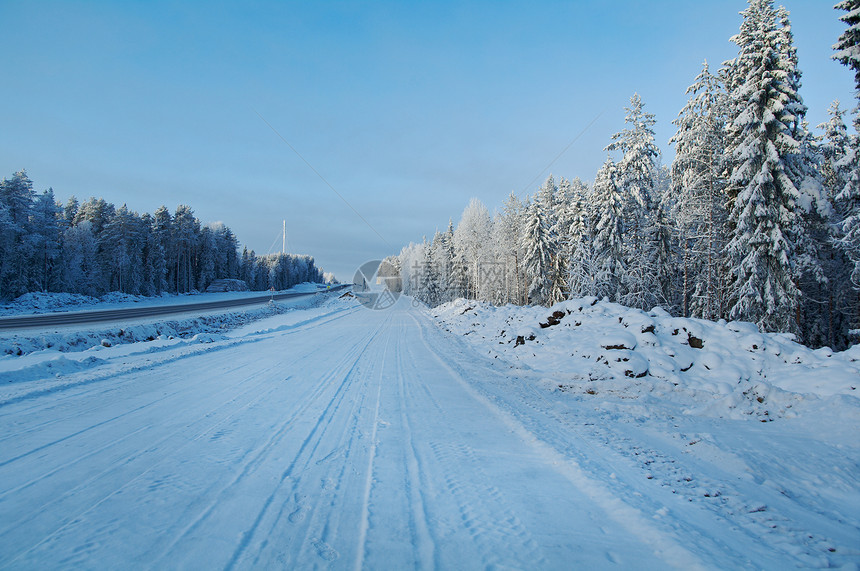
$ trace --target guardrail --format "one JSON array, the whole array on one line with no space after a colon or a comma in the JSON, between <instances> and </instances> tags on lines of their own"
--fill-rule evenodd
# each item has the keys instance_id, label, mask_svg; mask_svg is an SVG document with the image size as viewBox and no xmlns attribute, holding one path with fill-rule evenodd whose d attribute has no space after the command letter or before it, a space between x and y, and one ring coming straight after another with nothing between
<instances>
[{"instance_id":1,"label":"guardrail","mask_svg":"<svg viewBox=\"0 0 860 571\"><path fill-rule=\"evenodd\" d=\"M298 292L274 293L238 299L155 306L68 312L5 317L0 317L0 330L105 322L120 319L134 319L200 311L200 312L259 304L297 297L316 295L320 293L337 291L351 286L353 284L342 284L314 292Z\"/></svg>"}]
</instances>

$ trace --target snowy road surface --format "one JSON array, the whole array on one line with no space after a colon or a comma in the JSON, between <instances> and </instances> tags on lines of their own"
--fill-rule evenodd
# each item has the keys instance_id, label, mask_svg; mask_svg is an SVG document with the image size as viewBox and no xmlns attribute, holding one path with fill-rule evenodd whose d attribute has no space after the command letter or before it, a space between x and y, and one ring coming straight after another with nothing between
<instances>
[{"instance_id":1,"label":"snowy road surface","mask_svg":"<svg viewBox=\"0 0 860 571\"><path fill-rule=\"evenodd\" d=\"M163 347L148 351L117 348L91 367L71 372L59 389L16 393L0 405L0 568L326 568L349 569L607 568L778 567L792 556L763 542L754 529L731 523L716 512L665 490L627 465L598 438L580 434L551 402L437 327L425 313L406 304L387 311L372 311L343 302L273 319L270 329L248 327L214 343Z\"/></svg>"}]
</instances>

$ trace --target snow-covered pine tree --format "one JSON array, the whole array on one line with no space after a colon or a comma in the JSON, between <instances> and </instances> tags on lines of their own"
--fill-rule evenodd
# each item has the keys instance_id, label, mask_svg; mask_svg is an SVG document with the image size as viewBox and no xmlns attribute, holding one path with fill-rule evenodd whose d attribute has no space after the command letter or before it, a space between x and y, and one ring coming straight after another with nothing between
<instances>
[{"instance_id":1,"label":"snow-covered pine tree","mask_svg":"<svg viewBox=\"0 0 860 571\"><path fill-rule=\"evenodd\" d=\"M73 225L79 207L79 203L76 197L73 194L68 200L62 211L62 229L64 230Z\"/></svg>"},{"instance_id":2,"label":"snow-covered pine tree","mask_svg":"<svg viewBox=\"0 0 860 571\"><path fill-rule=\"evenodd\" d=\"M495 222L494 226L496 238L502 255L501 260L505 268L505 278L507 286L507 293L504 303L523 304L524 279L522 273L523 250L520 238L521 233L523 206L522 201L512 191L503 205L502 210Z\"/></svg>"},{"instance_id":3,"label":"snow-covered pine tree","mask_svg":"<svg viewBox=\"0 0 860 571\"><path fill-rule=\"evenodd\" d=\"M679 128L670 141L676 145L676 155L672 165L672 191L675 202L671 213L681 257L681 315L715 320L723 316L724 276L723 250L726 239L725 183L723 154L725 149L726 96L720 78L710 73L708 63L704 62L702 70L688 90L689 100L673 123Z\"/></svg>"},{"instance_id":4,"label":"snow-covered pine tree","mask_svg":"<svg viewBox=\"0 0 860 571\"><path fill-rule=\"evenodd\" d=\"M547 305L551 302L551 282L550 278L553 258L558 253L552 251L554 241L551 230L545 218L545 213L539 202L535 202L525 208L522 232L523 263L528 286L528 300L530 304Z\"/></svg>"},{"instance_id":5,"label":"snow-covered pine tree","mask_svg":"<svg viewBox=\"0 0 860 571\"><path fill-rule=\"evenodd\" d=\"M771 0L749 0L749 7L742 12L743 20L739 33L731 39L739 48L738 56L729 62L729 133L727 154L731 162L731 175L728 181L731 232L728 247L730 270L731 318L752 321L767 331L798 331L795 316L800 293L794 282L793 258L797 239L801 229L797 206L800 196L788 169L787 158L799 152L799 142L793 138L795 117L790 104L799 97L793 92L791 62L786 61L787 48L780 43L787 39Z\"/></svg>"},{"instance_id":6,"label":"snow-covered pine tree","mask_svg":"<svg viewBox=\"0 0 860 571\"><path fill-rule=\"evenodd\" d=\"M174 215L172 224L173 244L176 249L176 275L176 289L177 293L189 292L197 286L195 279L196 252L199 244L200 222L194 216L191 207L187 205L179 205ZM264 283L258 283L258 289L267 289Z\"/></svg>"},{"instance_id":7,"label":"snow-covered pine tree","mask_svg":"<svg viewBox=\"0 0 860 571\"><path fill-rule=\"evenodd\" d=\"M860 135L856 135L851 138L851 143L846 154L839 162L843 171L847 173L845 185L837 195L838 223L837 234L838 246L851 261L850 279L855 291L854 302L849 304L854 329L860 329ZM860 0L843 0L834 7L845 12L839 19L849 26L840 36L833 48L836 52L832 57L854 71L855 79L856 95L860 103ZM855 129L860 133L860 105L857 106L854 122Z\"/></svg>"},{"instance_id":8,"label":"snow-covered pine tree","mask_svg":"<svg viewBox=\"0 0 860 571\"><path fill-rule=\"evenodd\" d=\"M672 237L672 230L671 213L673 202L670 191L671 183L671 176L668 168L661 165L658 169L658 177L655 183L655 207L652 217L653 237L655 250L654 259L655 282L656 286L655 294L656 302L668 310L677 309L678 305L675 292L678 280L678 275Z\"/></svg>"},{"instance_id":9,"label":"snow-covered pine tree","mask_svg":"<svg viewBox=\"0 0 860 571\"><path fill-rule=\"evenodd\" d=\"M590 217L588 207L590 199L590 190L580 179L575 179L571 184L567 212L565 216L567 228L566 233L566 240L563 244L564 254L567 259L567 273L566 280L569 297L580 297L597 294L594 290L594 278L597 272L596 265L598 261L595 255L592 245L592 237L593 223Z\"/></svg>"},{"instance_id":10,"label":"snow-covered pine tree","mask_svg":"<svg viewBox=\"0 0 860 571\"><path fill-rule=\"evenodd\" d=\"M852 316L852 326L855 330L860 329L860 136L854 135L845 156L837 164L838 168L845 173L846 180L843 188L836 197L837 223L836 244L849 260L850 281L854 289L853 301L847 303L846 311Z\"/></svg>"},{"instance_id":11,"label":"snow-covered pine tree","mask_svg":"<svg viewBox=\"0 0 860 571\"><path fill-rule=\"evenodd\" d=\"M843 0L834 6L835 9L848 12L840 16L840 20L849 26L840 36L833 49L837 52L831 57L855 71L855 82L858 95L860 97L860 0Z\"/></svg>"},{"instance_id":12,"label":"snow-covered pine tree","mask_svg":"<svg viewBox=\"0 0 860 571\"><path fill-rule=\"evenodd\" d=\"M824 190L831 204L847 183L849 172L841 162L847 155L851 144L844 119L846 111L840 108L839 100L834 100L828 109L829 120L816 127L823 132L817 139L817 146L821 156L820 168Z\"/></svg>"},{"instance_id":13,"label":"snow-covered pine tree","mask_svg":"<svg viewBox=\"0 0 860 571\"><path fill-rule=\"evenodd\" d=\"M780 59L785 78L781 83L783 96L783 108L779 114L780 121L788 127L788 132L798 144L797 152L788 152L785 157L786 170L800 196L797 204L799 222L795 240L794 280L800 291L799 305L797 315L800 341L813 345L826 344L828 338L833 339L835 333L828 324L826 305L828 277L825 272L825 266L829 263L831 246L828 229L831 207L823 188L819 165L820 159L815 140L810 133L805 119L807 108L800 97L801 75L788 11L781 5L777 10Z\"/></svg>"},{"instance_id":14,"label":"snow-covered pine tree","mask_svg":"<svg viewBox=\"0 0 860 571\"><path fill-rule=\"evenodd\" d=\"M64 231L62 257L64 261L63 268L63 281L68 292L89 295L97 295L101 293L102 275L102 270L98 260L98 245L90 220L82 220Z\"/></svg>"},{"instance_id":15,"label":"snow-covered pine tree","mask_svg":"<svg viewBox=\"0 0 860 571\"><path fill-rule=\"evenodd\" d=\"M432 244L424 237L421 245L420 258L420 267L418 268L419 290L418 298L430 307L437 305L438 300L437 277L435 273Z\"/></svg>"},{"instance_id":16,"label":"snow-covered pine tree","mask_svg":"<svg viewBox=\"0 0 860 571\"><path fill-rule=\"evenodd\" d=\"M604 149L609 151L618 150L623 154L617 165L618 183L624 198L623 212L624 228L625 271L622 277L622 295L620 301L625 305L647 310L664 300L659 299L656 267L657 233L654 225L655 189L660 153L655 143L654 123L655 119L653 114L645 112L640 96L636 92L631 98L625 119L628 127L612 136L613 142Z\"/></svg>"},{"instance_id":17,"label":"snow-covered pine tree","mask_svg":"<svg viewBox=\"0 0 860 571\"><path fill-rule=\"evenodd\" d=\"M33 255L29 272L31 277L29 290L46 291L61 291L61 278L59 270L60 250L60 232L59 219L62 209L56 204L53 189L49 189L37 196L33 204L30 219L31 234L29 238Z\"/></svg>"},{"instance_id":18,"label":"snow-covered pine tree","mask_svg":"<svg viewBox=\"0 0 860 571\"><path fill-rule=\"evenodd\" d=\"M597 173L591 196L590 218L594 221L592 244L594 255L600 263L595 269L596 273L588 279L593 285L593 294L599 297L607 297L611 301L619 301L621 294L621 281L625 271L624 246L624 201L618 181L618 172L615 164L609 156Z\"/></svg>"},{"instance_id":19,"label":"snow-covered pine tree","mask_svg":"<svg viewBox=\"0 0 860 571\"><path fill-rule=\"evenodd\" d=\"M434 285L436 292L436 298L433 305L437 305L451 300L448 299L448 286L451 277L450 274L452 265L451 252L448 242L446 232L437 231L434 236L432 244L432 249L430 257L435 280Z\"/></svg>"},{"instance_id":20,"label":"snow-covered pine tree","mask_svg":"<svg viewBox=\"0 0 860 571\"><path fill-rule=\"evenodd\" d=\"M156 269L158 280L155 285L157 293L174 291L175 281L174 274L176 249L174 243L172 228L173 223L171 214L163 204L153 213L152 230L158 246L153 251L154 259L153 264ZM243 252L242 261L241 278L248 284L249 288L253 287L254 271L253 257L245 247Z\"/></svg>"},{"instance_id":21,"label":"snow-covered pine tree","mask_svg":"<svg viewBox=\"0 0 860 571\"><path fill-rule=\"evenodd\" d=\"M444 237L443 246L445 250L445 259L449 265L447 272L448 277L445 286L445 297L446 301L451 301L465 296L465 285L467 278L467 272L465 267L460 264L457 257L455 248L454 229L453 221L449 219L448 227L443 236Z\"/></svg>"},{"instance_id":22,"label":"snow-covered pine tree","mask_svg":"<svg viewBox=\"0 0 860 571\"><path fill-rule=\"evenodd\" d=\"M153 224L154 220L152 215L148 213L144 213L141 217L142 242L143 246L142 257L142 273L141 294L148 296L154 296L160 294L159 288L163 275L165 269L163 251L160 251L160 247L153 229Z\"/></svg>"},{"instance_id":23,"label":"snow-covered pine tree","mask_svg":"<svg viewBox=\"0 0 860 571\"><path fill-rule=\"evenodd\" d=\"M550 241L549 250L552 254L547 278L550 285L547 299L545 301L546 305L551 305L565 299L566 295L565 291L566 259L562 254L561 243L564 237L559 233L563 224L562 215L565 208L564 195L559 189L551 173L545 182L538 191L535 202L542 210L545 224L550 231L548 236ZM561 184L566 188L570 183L562 178Z\"/></svg>"},{"instance_id":24,"label":"snow-covered pine tree","mask_svg":"<svg viewBox=\"0 0 860 571\"><path fill-rule=\"evenodd\" d=\"M124 203L120 208L116 209L114 215L105 225L98 237L99 249L102 254L103 268L107 280L105 289L127 293L137 293L134 282L139 281L131 276L141 271L140 254L143 248L139 236L135 213L130 212Z\"/></svg>"},{"instance_id":25,"label":"snow-covered pine tree","mask_svg":"<svg viewBox=\"0 0 860 571\"><path fill-rule=\"evenodd\" d=\"M199 244L200 248L198 278L198 288L203 291L218 277L216 273L217 264L218 248L217 240L215 232L208 226L201 227L201 232Z\"/></svg>"},{"instance_id":26,"label":"snow-covered pine tree","mask_svg":"<svg viewBox=\"0 0 860 571\"><path fill-rule=\"evenodd\" d=\"M30 219L33 197L33 184L24 170L14 173L11 179L4 179L0 184L0 233L3 237L0 255L0 299L12 299L28 291L29 281L29 262L33 252L32 243L28 238L30 234Z\"/></svg>"},{"instance_id":27,"label":"snow-covered pine tree","mask_svg":"<svg viewBox=\"0 0 860 571\"><path fill-rule=\"evenodd\" d=\"M78 224L82 221L86 220L91 223L93 232L96 237L100 234L104 227L110 220L113 216L115 212L115 206L107 202L102 198L91 197L79 207L76 213L74 223Z\"/></svg>"}]
</instances>

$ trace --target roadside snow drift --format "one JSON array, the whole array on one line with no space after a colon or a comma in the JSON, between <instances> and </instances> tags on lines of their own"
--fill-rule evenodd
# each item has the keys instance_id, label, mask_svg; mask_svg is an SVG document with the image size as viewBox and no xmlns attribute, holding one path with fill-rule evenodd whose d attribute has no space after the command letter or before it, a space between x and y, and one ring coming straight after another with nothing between
<instances>
[{"instance_id":1,"label":"roadside snow drift","mask_svg":"<svg viewBox=\"0 0 860 571\"><path fill-rule=\"evenodd\" d=\"M754 324L739 322L711 322L699 319L675 318L659 308L646 312L591 298L564 301L550 308L513 306L495 307L486 303L460 299L431 310L435 318L448 330L459 334L485 354L497 355L519 366L549 374L557 390L591 394L613 394L627 399L650 393L686 405L689 413L735 418L754 416L763 422L790 414L799 401L825 399L839 395L857 396L860 383L860 344L838 354L827 348L812 350L793 341L789 335L761 333Z\"/></svg>"}]
</instances>

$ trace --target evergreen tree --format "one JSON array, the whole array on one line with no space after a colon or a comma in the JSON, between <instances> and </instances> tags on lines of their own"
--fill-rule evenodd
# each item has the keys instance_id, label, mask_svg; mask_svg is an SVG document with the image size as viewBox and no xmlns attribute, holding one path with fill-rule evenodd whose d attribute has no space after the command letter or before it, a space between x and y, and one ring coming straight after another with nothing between
<instances>
[{"instance_id":1,"label":"evergreen tree","mask_svg":"<svg viewBox=\"0 0 860 571\"><path fill-rule=\"evenodd\" d=\"M63 238L64 281L68 292L94 296L101 294L102 270L97 258L98 252L98 245L90 220L82 220L77 224L65 230Z\"/></svg>"},{"instance_id":2,"label":"evergreen tree","mask_svg":"<svg viewBox=\"0 0 860 571\"><path fill-rule=\"evenodd\" d=\"M686 91L690 98L673 123L679 128L669 142L676 144L676 157L672 164L672 193L675 199L672 211L676 237L681 251L681 315L715 320L722 316L724 292L722 253L726 239L725 185L724 168L726 96L719 77L712 75L705 61L702 71Z\"/></svg>"},{"instance_id":3,"label":"evergreen tree","mask_svg":"<svg viewBox=\"0 0 860 571\"><path fill-rule=\"evenodd\" d=\"M546 226L549 230L549 249L551 256L548 279L549 283L549 290L546 304L551 305L566 298L566 289L567 259L563 254L561 243L564 238L562 231L565 224L564 215L566 208L565 198L571 184L564 179L557 186L551 173L538 192L535 203L541 208ZM564 189L563 193L560 188Z\"/></svg>"},{"instance_id":4,"label":"evergreen tree","mask_svg":"<svg viewBox=\"0 0 860 571\"><path fill-rule=\"evenodd\" d=\"M523 262L528 284L528 298L531 303L542 305L549 305L552 301L551 280L552 262L557 253L553 251L554 238L551 229L546 221L544 210L538 201L526 207L523 228L522 245L524 256Z\"/></svg>"},{"instance_id":5,"label":"evergreen tree","mask_svg":"<svg viewBox=\"0 0 860 571\"><path fill-rule=\"evenodd\" d=\"M60 291L61 281L57 269L60 253L60 234L59 217L62 210L56 203L53 190L49 189L37 197L33 205L30 220L31 233L29 239L33 256L30 264L31 285L30 289L44 291Z\"/></svg>"},{"instance_id":6,"label":"evergreen tree","mask_svg":"<svg viewBox=\"0 0 860 571\"><path fill-rule=\"evenodd\" d=\"M173 240L176 251L176 293L189 292L197 287L195 271L197 260L197 252L200 229L200 223L194 216L191 208L185 204L177 207L173 220Z\"/></svg>"},{"instance_id":7,"label":"evergreen tree","mask_svg":"<svg viewBox=\"0 0 860 571\"><path fill-rule=\"evenodd\" d=\"M448 278L445 295L447 300L449 301L459 298L465 297L466 293L467 271L466 267L461 264L456 252L455 243L455 232L452 219L449 219L449 224L444 236L445 258L450 265L447 273Z\"/></svg>"},{"instance_id":8,"label":"evergreen tree","mask_svg":"<svg viewBox=\"0 0 860 571\"><path fill-rule=\"evenodd\" d=\"M845 313L851 316L853 330L860 329L860 136L854 135L843 157L837 161L836 168L843 177L845 184L836 196L834 235L835 245L849 261L847 271L855 294L851 297L846 296ZM855 127L859 123L855 118Z\"/></svg>"},{"instance_id":9,"label":"evergreen tree","mask_svg":"<svg viewBox=\"0 0 860 571\"><path fill-rule=\"evenodd\" d=\"M115 211L115 206L107 202L102 198L97 198L92 197L79 206L75 215L74 224L80 224L83 220L90 221L93 233L97 237L101 233L104 227L114 215Z\"/></svg>"},{"instance_id":10,"label":"evergreen tree","mask_svg":"<svg viewBox=\"0 0 860 571\"><path fill-rule=\"evenodd\" d=\"M607 297L611 301L619 301L621 293L621 281L625 271L624 246L624 198L619 187L618 172L615 163L608 157L603 166L598 170L593 187L591 217L594 221L593 238L594 255L600 260L599 265L595 268L597 272L591 280L593 284L593 294L599 297Z\"/></svg>"},{"instance_id":11,"label":"evergreen tree","mask_svg":"<svg viewBox=\"0 0 860 571\"><path fill-rule=\"evenodd\" d=\"M501 214L497 220L495 226L497 237L506 271L507 292L506 303L523 304L525 293L525 278L523 272L523 247L521 239L522 232L522 220L524 209L524 204L512 191L503 205Z\"/></svg>"},{"instance_id":12,"label":"evergreen tree","mask_svg":"<svg viewBox=\"0 0 860 571\"><path fill-rule=\"evenodd\" d=\"M624 198L623 209L625 268L622 278L622 293L621 302L631 307L649 309L661 301L658 296L657 265L658 236L654 218L656 209L655 184L657 180L660 154L655 142L654 115L644 111L640 96L634 93L625 120L629 127L612 136L613 141L605 150L620 150L623 158L617 164L618 184Z\"/></svg>"},{"instance_id":13,"label":"evergreen tree","mask_svg":"<svg viewBox=\"0 0 860 571\"><path fill-rule=\"evenodd\" d=\"M176 251L172 229L173 223L171 215L166 206L162 205L153 213L152 228L154 243L151 252L155 283L157 293L170 292L178 293L175 288L176 284L175 267Z\"/></svg>"},{"instance_id":14,"label":"evergreen tree","mask_svg":"<svg viewBox=\"0 0 860 571\"><path fill-rule=\"evenodd\" d=\"M19 171L13 175L11 179L4 179L0 185L0 233L2 237L0 256L0 299L11 299L27 292L29 284L29 265L33 252L33 243L30 239L30 219L33 197L33 185L25 171Z\"/></svg>"},{"instance_id":15,"label":"evergreen tree","mask_svg":"<svg viewBox=\"0 0 860 571\"><path fill-rule=\"evenodd\" d=\"M730 119L728 154L732 162L731 175L728 182L731 231L728 249L731 267L731 318L753 321L766 330L788 331L796 330L795 315L799 297L792 260L800 227L796 205L800 197L788 171L787 157L799 152L799 142L793 138L796 118L788 104L798 98L791 93L793 72L784 56L788 49L780 43L788 36L780 29L771 0L750 0L738 35L731 40L739 46L738 56L729 63L731 82L729 91Z\"/></svg>"},{"instance_id":16,"label":"evergreen tree","mask_svg":"<svg viewBox=\"0 0 860 571\"><path fill-rule=\"evenodd\" d=\"M68 200L62 211L62 225L63 231L73 225L79 208L79 204L77 198L73 195Z\"/></svg>"},{"instance_id":17,"label":"evergreen tree","mask_svg":"<svg viewBox=\"0 0 860 571\"><path fill-rule=\"evenodd\" d=\"M847 66L855 72L855 82L858 95L860 95L860 0L843 0L833 8L847 12L838 18L849 26L840 36L837 43L832 47L836 52L832 58Z\"/></svg>"},{"instance_id":18,"label":"evergreen tree","mask_svg":"<svg viewBox=\"0 0 860 571\"><path fill-rule=\"evenodd\" d=\"M575 179L567 189L567 206L563 218L565 222L562 229L564 254L567 260L567 270L566 283L569 296L574 297L581 297L589 295L595 295L593 278L597 275L596 266L597 260L592 247L591 237L593 230L593 223L588 211L589 195L589 189L581 180Z\"/></svg>"},{"instance_id":19,"label":"evergreen tree","mask_svg":"<svg viewBox=\"0 0 860 571\"><path fill-rule=\"evenodd\" d=\"M102 254L103 268L106 279L105 288L109 290L135 294L140 293L140 285L142 281L142 261L141 257L144 247L142 240L140 225L136 213L129 211L124 203L120 208L115 210L114 216L107 222L98 237L99 249Z\"/></svg>"}]
</instances>

